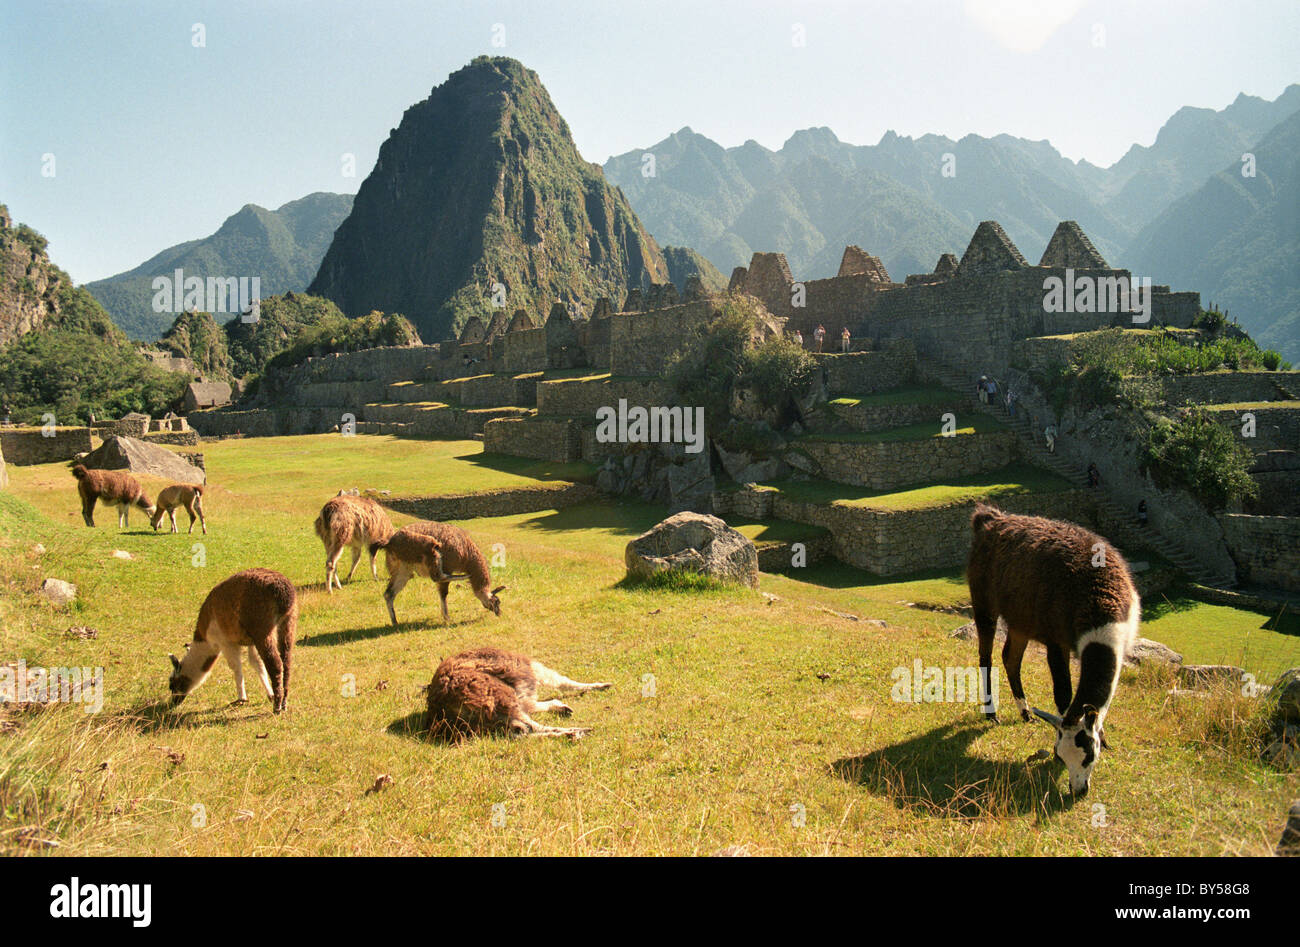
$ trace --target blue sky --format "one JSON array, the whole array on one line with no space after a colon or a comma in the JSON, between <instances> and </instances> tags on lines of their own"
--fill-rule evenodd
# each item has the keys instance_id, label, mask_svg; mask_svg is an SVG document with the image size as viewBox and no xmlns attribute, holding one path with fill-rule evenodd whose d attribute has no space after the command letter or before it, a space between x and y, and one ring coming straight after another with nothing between
<instances>
[{"instance_id":1,"label":"blue sky","mask_svg":"<svg viewBox=\"0 0 1300 947\"><path fill-rule=\"evenodd\" d=\"M23 2L0 0L0 203L50 238L51 257L81 283L128 269L169 245L209 234L247 202L272 208L316 190L355 192L402 112L477 54L511 55L539 73L589 161L648 145L685 125L730 147L751 138L776 149L794 130L826 124L844 141L874 144L883 133L1008 134L1049 140L1067 157L1109 166L1134 142L1149 144L1168 116L1183 105L1223 108L1241 91L1271 99L1300 77L1300 2L1226 2L1134 0L949 0L930 2L726 2L659 0L480 2L185 2ZM356 155L357 177L343 177L341 155ZM194 46L194 24L203 24L205 46ZM54 155L54 176L42 176L46 154Z\"/></svg>"}]
</instances>

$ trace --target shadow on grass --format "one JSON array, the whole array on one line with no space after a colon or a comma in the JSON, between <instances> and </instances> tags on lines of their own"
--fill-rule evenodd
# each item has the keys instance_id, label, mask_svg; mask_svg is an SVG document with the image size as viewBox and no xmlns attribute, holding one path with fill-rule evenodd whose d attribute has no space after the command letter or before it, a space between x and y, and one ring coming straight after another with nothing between
<instances>
[{"instance_id":1,"label":"shadow on grass","mask_svg":"<svg viewBox=\"0 0 1300 947\"><path fill-rule=\"evenodd\" d=\"M1035 813L1044 817L1072 807L1073 798L1061 794L1057 785L1058 764L991 761L970 753L970 745L989 730L990 724L951 722L914 738L863 755L843 758L830 765L832 773L875 794L890 797L896 807L925 816L965 820Z\"/></svg>"},{"instance_id":2,"label":"shadow on grass","mask_svg":"<svg viewBox=\"0 0 1300 947\"><path fill-rule=\"evenodd\" d=\"M840 589L896 585L918 581L949 579L965 584L964 568L935 569L892 576L881 576L832 560L828 559L809 566L780 570L775 573L791 580L821 587Z\"/></svg>"},{"instance_id":3,"label":"shadow on grass","mask_svg":"<svg viewBox=\"0 0 1300 947\"><path fill-rule=\"evenodd\" d=\"M269 700L258 701L250 697L250 701L244 705L229 704L201 710L185 709L184 705L173 708L169 699L158 700L139 705L119 715L117 719L122 725L133 728L142 735L196 727L225 726L275 716ZM240 712L230 713L237 705Z\"/></svg>"},{"instance_id":4,"label":"shadow on grass","mask_svg":"<svg viewBox=\"0 0 1300 947\"><path fill-rule=\"evenodd\" d=\"M367 627L312 634L299 640L298 644L304 647L329 646L379 638L390 635L419 630L442 630L467 626L481 621L490 616L485 611L483 616L470 619L454 620L444 625L440 620L418 621L419 620L401 621L395 626L388 622Z\"/></svg>"},{"instance_id":5,"label":"shadow on grass","mask_svg":"<svg viewBox=\"0 0 1300 947\"><path fill-rule=\"evenodd\" d=\"M455 460L501 472L508 473L543 481L594 482L597 471L595 465L583 461L567 462L553 462L496 453L481 452L455 456Z\"/></svg>"},{"instance_id":6,"label":"shadow on grass","mask_svg":"<svg viewBox=\"0 0 1300 947\"><path fill-rule=\"evenodd\" d=\"M560 532L578 530L600 529L635 537L646 531L668 516L666 507L637 501L595 501L578 504L558 510L548 511L522 522L521 526L547 531Z\"/></svg>"}]
</instances>

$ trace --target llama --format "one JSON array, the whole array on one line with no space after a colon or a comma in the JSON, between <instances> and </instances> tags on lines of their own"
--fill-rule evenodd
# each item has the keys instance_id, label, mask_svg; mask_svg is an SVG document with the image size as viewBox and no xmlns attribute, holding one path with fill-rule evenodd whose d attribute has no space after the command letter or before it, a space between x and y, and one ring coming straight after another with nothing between
<instances>
[{"instance_id":1,"label":"llama","mask_svg":"<svg viewBox=\"0 0 1300 947\"><path fill-rule=\"evenodd\" d=\"M202 532L206 536L206 523L202 505L203 485L176 484L166 488L159 493L156 503L156 509L151 518L151 524L156 533L165 515L170 519L171 533L178 533L175 510L182 505L189 515L189 528L187 533L191 534L196 517L201 526Z\"/></svg>"},{"instance_id":2,"label":"llama","mask_svg":"<svg viewBox=\"0 0 1300 947\"><path fill-rule=\"evenodd\" d=\"M297 594L294 585L284 575L269 569L254 568L232 575L213 588L200 607L193 640L182 660L170 655L173 671L169 683L172 705L177 706L207 678L219 655L224 657L234 673L238 705L247 702L240 649L246 647L249 664L259 677L276 714L286 710L292 648L295 640L298 616Z\"/></svg>"},{"instance_id":3,"label":"llama","mask_svg":"<svg viewBox=\"0 0 1300 947\"><path fill-rule=\"evenodd\" d=\"M1057 715L1033 708L1033 712L1056 729L1055 757L1067 765L1072 793L1081 798L1088 791L1091 774L1106 743L1103 726L1125 656L1137 632L1141 611L1140 601L1127 564L1118 551L1098 535L1073 524L1036 517L1009 514L980 503L972 516L973 539L968 568L968 578L978 639L980 674L986 716L997 721L989 689L992 650L998 616L1004 619L1008 633L1001 656L1010 688L1024 720L1031 719L1020 676L1023 653L1030 640L1045 644ZM1078 688L1071 691L1070 655L1080 657Z\"/></svg>"},{"instance_id":4,"label":"llama","mask_svg":"<svg viewBox=\"0 0 1300 947\"><path fill-rule=\"evenodd\" d=\"M117 506L119 528L127 529L129 509L133 505L138 507L152 517L155 512L155 507L136 478L125 471L88 469L82 464L76 464L71 472L78 481L78 489L82 502L83 517L87 526L94 527L93 512L97 500L108 506Z\"/></svg>"},{"instance_id":5,"label":"llama","mask_svg":"<svg viewBox=\"0 0 1300 947\"><path fill-rule=\"evenodd\" d=\"M523 655L486 647L460 653L441 662L427 690L426 727L431 737L453 741L475 734L500 733L512 736L581 738L591 729L552 727L535 721L529 714L550 711L565 716L572 715L572 709L557 699L538 701L536 695L539 687L552 688L562 692L584 692L609 689L611 683L579 683Z\"/></svg>"},{"instance_id":6,"label":"llama","mask_svg":"<svg viewBox=\"0 0 1300 947\"><path fill-rule=\"evenodd\" d=\"M396 532L385 542L372 544L372 557L378 548L384 548L386 567L390 577L384 596L393 626L397 625L394 604L396 596L410 579L416 575L428 577L438 585L443 622L449 622L447 599L451 581L468 580L475 595L487 609L500 617L499 592L507 588L503 585L487 591L491 581L488 562L464 529L428 520L409 524Z\"/></svg>"},{"instance_id":7,"label":"llama","mask_svg":"<svg viewBox=\"0 0 1300 947\"><path fill-rule=\"evenodd\" d=\"M315 523L315 532L324 544L327 556L326 565L327 591L332 594L334 587L343 588L338 576L337 564L345 547L352 549L352 563L348 577L351 582L363 548L369 547L372 577L378 579L376 557L378 548L392 536L394 529L386 511L374 499L341 492L325 504Z\"/></svg>"}]
</instances>

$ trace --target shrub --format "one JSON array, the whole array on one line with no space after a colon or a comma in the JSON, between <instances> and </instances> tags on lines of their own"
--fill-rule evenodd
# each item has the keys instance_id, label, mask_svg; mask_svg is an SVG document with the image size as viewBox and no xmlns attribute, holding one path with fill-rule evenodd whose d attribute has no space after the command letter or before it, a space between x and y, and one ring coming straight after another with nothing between
<instances>
[{"instance_id":1,"label":"shrub","mask_svg":"<svg viewBox=\"0 0 1300 947\"><path fill-rule=\"evenodd\" d=\"M1249 449L1240 443L1227 428L1217 423L1202 409L1194 409L1176 421L1160 417L1149 429L1141 453L1141 466L1148 471L1159 486L1175 485L1187 487L1200 501L1213 510L1222 510L1231 503L1255 498L1258 494L1258 486L1248 473L1254 458Z\"/></svg>"}]
</instances>

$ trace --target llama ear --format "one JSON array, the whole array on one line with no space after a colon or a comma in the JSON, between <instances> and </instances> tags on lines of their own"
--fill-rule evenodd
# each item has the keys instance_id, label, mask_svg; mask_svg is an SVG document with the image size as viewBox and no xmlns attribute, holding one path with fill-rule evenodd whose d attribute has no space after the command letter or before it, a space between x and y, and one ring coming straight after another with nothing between
<instances>
[{"instance_id":1,"label":"llama ear","mask_svg":"<svg viewBox=\"0 0 1300 947\"><path fill-rule=\"evenodd\" d=\"M168 654L172 664L174 670L180 670L181 664L174 654Z\"/></svg>"},{"instance_id":2,"label":"llama ear","mask_svg":"<svg viewBox=\"0 0 1300 947\"><path fill-rule=\"evenodd\" d=\"M1062 725L1062 717L1042 710L1035 707L1031 711L1041 719L1058 728Z\"/></svg>"},{"instance_id":3,"label":"llama ear","mask_svg":"<svg viewBox=\"0 0 1300 947\"><path fill-rule=\"evenodd\" d=\"M502 591L506 590L509 586L503 585L495 588L491 590L491 594L495 595Z\"/></svg>"}]
</instances>

